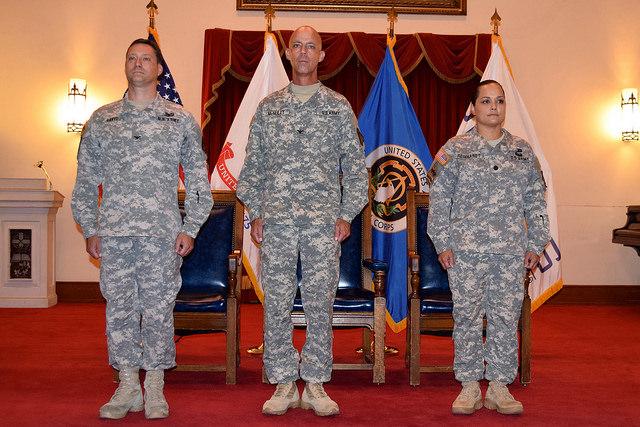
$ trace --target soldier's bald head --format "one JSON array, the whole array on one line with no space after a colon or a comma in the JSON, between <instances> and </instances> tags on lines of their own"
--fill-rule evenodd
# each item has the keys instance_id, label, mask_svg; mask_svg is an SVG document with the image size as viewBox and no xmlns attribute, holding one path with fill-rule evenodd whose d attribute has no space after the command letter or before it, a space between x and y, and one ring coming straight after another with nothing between
<instances>
[{"instance_id":1,"label":"soldier's bald head","mask_svg":"<svg viewBox=\"0 0 640 427\"><path fill-rule=\"evenodd\" d=\"M325 53L322 49L322 41L318 32L313 28L309 26L302 26L294 31L289 41L289 46L285 51L287 59L291 62L292 68L292 80L295 85L308 85L317 83L318 79L317 71L318 65L325 57Z\"/></svg>"},{"instance_id":2,"label":"soldier's bald head","mask_svg":"<svg viewBox=\"0 0 640 427\"><path fill-rule=\"evenodd\" d=\"M322 40L319 34L315 28L308 26L300 26L293 32L291 37L289 41L289 48L291 48L293 42L303 36L311 36L317 44L318 50L322 50Z\"/></svg>"}]
</instances>

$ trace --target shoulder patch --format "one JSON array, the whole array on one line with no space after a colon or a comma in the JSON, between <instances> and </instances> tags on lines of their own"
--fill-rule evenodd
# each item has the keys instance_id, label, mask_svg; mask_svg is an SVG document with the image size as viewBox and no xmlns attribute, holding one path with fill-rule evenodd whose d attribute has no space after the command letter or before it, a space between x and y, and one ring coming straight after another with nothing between
<instances>
[{"instance_id":1,"label":"shoulder patch","mask_svg":"<svg viewBox=\"0 0 640 427\"><path fill-rule=\"evenodd\" d=\"M84 138L85 135L87 131L87 122L85 122L82 128L80 136L80 139Z\"/></svg>"},{"instance_id":2,"label":"shoulder patch","mask_svg":"<svg viewBox=\"0 0 640 427\"><path fill-rule=\"evenodd\" d=\"M359 128L357 126L356 128L357 136L359 140L360 146L363 147L364 145L364 138Z\"/></svg>"},{"instance_id":3,"label":"shoulder patch","mask_svg":"<svg viewBox=\"0 0 640 427\"><path fill-rule=\"evenodd\" d=\"M535 166L539 174L545 189L545 190L548 188L547 185L544 175L544 174L538 159L537 160L537 156L535 159Z\"/></svg>"},{"instance_id":4,"label":"shoulder patch","mask_svg":"<svg viewBox=\"0 0 640 427\"><path fill-rule=\"evenodd\" d=\"M449 162L450 158L450 157L443 148L440 148L440 149L435 156L435 160L443 166L444 166Z\"/></svg>"},{"instance_id":5,"label":"shoulder patch","mask_svg":"<svg viewBox=\"0 0 640 427\"><path fill-rule=\"evenodd\" d=\"M432 186L437 174L435 166L432 166L427 173L427 183L428 187L431 187Z\"/></svg>"}]
</instances>

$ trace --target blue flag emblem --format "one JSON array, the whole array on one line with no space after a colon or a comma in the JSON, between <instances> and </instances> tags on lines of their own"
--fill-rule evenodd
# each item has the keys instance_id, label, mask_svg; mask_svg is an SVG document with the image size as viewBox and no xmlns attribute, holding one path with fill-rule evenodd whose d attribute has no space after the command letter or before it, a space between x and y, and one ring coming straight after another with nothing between
<instances>
[{"instance_id":1,"label":"blue flag emblem","mask_svg":"<svg viewBox=\"0 0 640 427\"><path fill-rule=\"evenodd\" d=\"M418 120L407 93L406 87L397 67L393 51L394 39L389 39L384 59L358 120L360 130L364 138L366 160L371 172L369 190L372 212L372 223L373 257L387 261L389 265L387 288L387 322L394 332L398 332L405 328L408 309L407 272L406 194L408 189L413 186L419 191L427 191L427 175L432 159Z\"/></svg>"}]
</instances>

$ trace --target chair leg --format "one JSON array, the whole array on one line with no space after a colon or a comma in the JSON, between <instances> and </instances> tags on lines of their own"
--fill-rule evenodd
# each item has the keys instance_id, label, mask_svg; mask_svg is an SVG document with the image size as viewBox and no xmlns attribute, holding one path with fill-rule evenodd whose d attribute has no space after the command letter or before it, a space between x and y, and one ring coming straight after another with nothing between
<instances>
[{"instance_id":1,"label":"chair leg","mask_svg":"<svg viewBox=\"0 0 640 427\"><path fill-rule=\"evenodd\" d=\"M363 333L362 348L363 358L365 363L372 363L371 343L372 343L371 330L368 328L363 328Z\"/></svg>"},{"instance_id":2,"label":"chair leg","mask_svg":"<svg viewBox=\"0 0 640 427\"><path fill-rule=\"evenodd\" d=\"M385 334L386 330L385 313L385 309L386 301L384 297L376 297L374 304L374 355L373 378L373 382L377 384L385 383L385 365L384 361L385 357Z\"/></svg>"},{"instance_id":3,"label":"chair leg","mask_svg":"<svg viewBox=\"0 0 640 427\"><path fill-rule=\"evenodd\" d=\"M227 299L227 320L226 343L226 384L236 384L237 374L237 360L238 356L237 339L238 335L237 330L237 312L238 308L236 299L232 297Z\"/></svg>"},{"instance_id":4,"label":"chair leg","mask_svg":"<svg viewBox=\"0 0 640 427\"><path fill-rule=\"evenodd\" d=\"M410 314L409 312L410 319L409 344L410 385L415 386L420 385L420 356L421 352L420 343L420 303L419 299L412 298L410 302Z\"/></svg>"},{"instance_id":5,"label":"chair leg","mask_svg":"<svg viewBox=\"0 0 640 427\"><path fill-rule=\"evenodd\" d=\"M409 369L410 365L410 351L411 347L410 345L412 325L410 313L410 309L407 318L407 326L405 329L405 354L404 356L405 368Z\"/></svg>"}]
</instances>

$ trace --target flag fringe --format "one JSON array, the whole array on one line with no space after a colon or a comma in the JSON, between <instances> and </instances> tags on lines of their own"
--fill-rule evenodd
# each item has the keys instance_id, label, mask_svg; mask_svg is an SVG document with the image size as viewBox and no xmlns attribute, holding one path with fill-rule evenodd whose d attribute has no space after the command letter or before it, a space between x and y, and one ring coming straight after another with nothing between
<instances>
[{"instance_id":1,"label":"flag fringe","mask_svg":"<svg viewBox=\"0 0 640 427\"><path fill-rule=\"evenodd\" d=\"M561 276L553 285L548 288L532 302L531 311L533 312L556 293L563 287L563 280Z\"/></svg>"},{"instance_id":2,"label":"flag fringe","mask_svg":"<svg viewBox=\"0 0 640 427\"><path fill-rule=\"evenodd\" d=\"M391 316L391 315L387 309L386 314L386 321L388 325L393 332L398 333L406 329L407 325L407 319L406 317L397 323Z\"/></svg>"},{"instance_id":3,"label":"flag fringe","mask_svg":"<svg viewBox=\"0 0 640 427\"><path fill-rule=\"evenodd\" d=\"M259 284L256 276L254 272L249 259L243 253L242 262L246 272L251 282L255 292L262 305L264 302L264 295L262 290Z\"/></svg>"}]
</instances>

